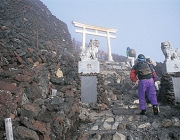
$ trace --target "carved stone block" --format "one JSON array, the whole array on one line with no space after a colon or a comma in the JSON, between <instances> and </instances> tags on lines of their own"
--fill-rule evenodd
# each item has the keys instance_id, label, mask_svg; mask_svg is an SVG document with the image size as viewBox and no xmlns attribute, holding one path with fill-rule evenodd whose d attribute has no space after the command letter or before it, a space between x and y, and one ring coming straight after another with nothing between
<instances>
[{"instance_id":1,"label":"carved stone block","mask_svg":"<svg viewBox=\"0 0 180 140\"><path fill-rule=\"evenodd\" d=\"M93 60L89 60L87 61L79 61L78 64L78 73L83 73L85 74L88 73L86 74L91 73L99 73L100 72L99 61Z\"/></svg>"},{"instance_id":2,"label":"carved stone block","mask_svg":"<svg viewBox=\"0 0 180 140\"><path fill-rule=\"evenodd\" d=\"M173 77L172 79L173 83L174 91L175 96L174 94L175 98L175 102L178 103L176 102L180 103L180 93L179 95L180 91L180 86L179 85L180 81L180 77Z\"/></svg>"},{"instance_id":3,"label":"carved stone block","mask_svg":"<svg viewBox=\"0 0 180 140\"><path fill-rule=\"evenodd\" d=\"M165 73L179 72L180 72L180 60L167 60L167 61L163 63L162 68L162 72Z\"/></svg>"},{"instance_id":4,"label":"carved stone block","mask_svg":"<svg viewBox=\"0 0 180 140\"><path fill-rule=\"evenodd\" d=\"M82 76L81 79L81 101L87 103L96 103L97 101L97 77L95 76Z\"/></svg>"}]
</instances>

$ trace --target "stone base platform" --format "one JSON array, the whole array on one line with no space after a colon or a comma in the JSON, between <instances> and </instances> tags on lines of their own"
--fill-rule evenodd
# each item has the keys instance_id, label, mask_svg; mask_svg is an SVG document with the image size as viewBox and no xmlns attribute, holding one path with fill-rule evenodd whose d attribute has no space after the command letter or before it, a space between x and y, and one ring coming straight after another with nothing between
<instances>
[{"instance_id":1,"label":"stone base platform","mask_svg":"<svg viewBox=\"0 0 180 140\"><path fill-rule=\"evenodd\" d=\"M79 61L78 64L78 73L85 73L83 74L92 73L99 73L100 72L99 61L93 60L89 60L87 61Z\"/></svg>"},{"instance_id":2,"label":"stone base platform","mask_svg":"<svg viewBox=\"0 0 180 140\"><path fill-rule=\"evenodd\" d=\"M163 63L162 68L162 73L167 73L180 72L180 60L167 60L167 61Z\"/></svg>"}]
</instances>

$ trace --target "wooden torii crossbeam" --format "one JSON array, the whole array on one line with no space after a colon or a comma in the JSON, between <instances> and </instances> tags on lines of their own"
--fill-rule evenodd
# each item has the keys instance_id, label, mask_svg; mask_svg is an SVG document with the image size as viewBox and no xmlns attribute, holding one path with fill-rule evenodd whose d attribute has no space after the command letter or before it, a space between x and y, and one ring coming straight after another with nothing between
<instances>
[{"instance_id":1,"label":"wooden torii crossbeam","mask_svg":"<svg viewBox=\"0 0 180 140\"><path fill-rule=\"evenodd\" d=\"M107 28L96 26L85 24L73 21L72 20L72 25L73 23L75 27L79 27L83 29L79 30L75 30L76 33L82 33L82 46L85 50L85 35L88 34L92 35L105 37L107 38L108 54L108 61L113 61L111 51L110 38L114 38L114 39L117 37L110 34L113 33L115 34L117 31L117 29L113 29Z\"/></svg>"}]
</instances>

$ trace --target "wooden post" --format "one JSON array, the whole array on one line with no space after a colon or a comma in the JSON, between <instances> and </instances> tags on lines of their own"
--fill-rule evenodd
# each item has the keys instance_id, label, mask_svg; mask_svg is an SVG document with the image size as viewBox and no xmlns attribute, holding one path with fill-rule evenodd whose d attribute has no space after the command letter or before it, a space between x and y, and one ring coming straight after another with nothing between
<instances>
[{"instance_id":1,"label":"wooden post","mask_svg":"<svg viewBox=\"0 0 180 140\"><path fill-rule=\"evenodd\" d=\"M5 121L6 137L6 139L9 140L13 140L13 134L12 127L12 123L11 118L6 118Z\"/></svg>"}]
</instances>

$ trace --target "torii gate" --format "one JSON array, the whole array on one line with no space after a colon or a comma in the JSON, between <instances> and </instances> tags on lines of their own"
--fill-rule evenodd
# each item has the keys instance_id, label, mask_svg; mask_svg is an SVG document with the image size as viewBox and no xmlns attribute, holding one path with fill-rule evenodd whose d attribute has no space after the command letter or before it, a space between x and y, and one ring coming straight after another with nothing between
<instances>
[{"instance_id":1,"label":"torii gate","mask_svg":"<svg viewBox=\"0 0 180 140\"><path fill-rule=\"evenodd\" d=\"M73 23L75 27L79 27L83 29L81 30L74 30L78 33L82 33L82 46L85 50L85 35L88 34L93 35L106 37L107 38L108 52L108 61L113 61L111 51L110 38L116 38L116 36L113 36L109 34L112 33L116 33L117 31L117 29L113 29L107 28L96 26L85 24L73 21L72 20L72 25Z\"/></svg>"}]
</instances>

